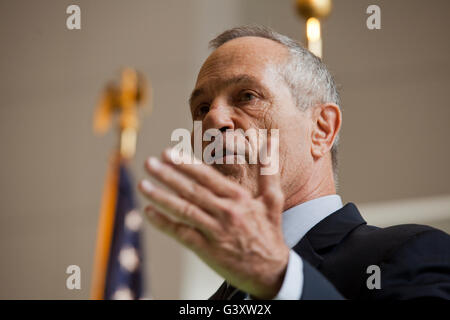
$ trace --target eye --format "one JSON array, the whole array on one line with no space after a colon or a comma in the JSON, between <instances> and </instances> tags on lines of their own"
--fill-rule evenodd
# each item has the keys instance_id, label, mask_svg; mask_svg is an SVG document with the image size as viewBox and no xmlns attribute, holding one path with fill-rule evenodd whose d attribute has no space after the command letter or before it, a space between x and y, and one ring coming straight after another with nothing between
<instances>
[{"instance_id":1,"label":"eye","mask_svg":"<svg viewBox=\"0 0 450 320\"><path fill-rule=\"evenodd\" d=\"M206 115L209 111L209 106L204 104L197 107L196 112L195 112L197 116L202 116Z\"/></svg>"},{"instance_id":2,"label":"eye","mask_svg":"<svg viewBox=\"0 0 450 320\"><path fill-rule=\"evenodd\" d=\"M254 100L257 97L253 92L249 91L244 91L240 93L240 95L239 100L242 101L246 102Z\"/></svg>"}]
</instances>

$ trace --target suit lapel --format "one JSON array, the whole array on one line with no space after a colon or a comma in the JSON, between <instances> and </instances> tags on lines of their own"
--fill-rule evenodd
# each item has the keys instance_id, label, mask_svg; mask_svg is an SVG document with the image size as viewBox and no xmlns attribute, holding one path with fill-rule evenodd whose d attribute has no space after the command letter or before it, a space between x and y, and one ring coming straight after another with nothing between
<instances>
[{"instance_id":1,"label":"suit lapel","mask_svg":"<svg viewBox=\"0 0 450 320\"><path fill-rule=\"evenodd\" d=\"M305 235L300 241L297 245L293 247L293 249L301 258L306 260L312 265L317 268L321 263L322 263L323 259L321 256L316 253L307 237Z\"/></svg>"},{"instance_id":2,"label":"suit lapel","mask_svg":"<svg viewBox=\"0 0 450 320\"><path fill-rule=\"evenodd\" d=\"M219 289L208 299L213 300L244 300L247 294L244 292L230 285L229 286L227 282L223 282Z\"/></svg>"},{"instance_id":3,"label":"suit lapel","mask_svg":"<svg viewBox=\"0 0 450 320\"><path fill-rule=\"evenodd\" d=\"M333 213L321 221L306 234L293 249L296 252L304 259L308 261L312 265L317 268L321 265L323 258L321 255L322 250L329 248L338 244L353 230L360 225L366 223L353 203L348 203L347 205Z\"/></svg>"},{"instance_id":4,"label":"suit lapel","mask_svg":"<svg viewBox=\"0 0 450 320\"><path fill-rule=\"evenodd\" d=\"M354 229L359 226L366 223L353 203L348 203L342 208L333 213L321 221L308 232L305 237L307 238L311 246L316 252L320 250L334 246L338 244Z\"/></svg>"},{"instance_id":5,"label":"suit lapel","mask_svg":"<svg viewBox=\"0 0 450 320\"><path fill-rule=\"evenodd\" d=\"M226 289L227 291L227 283L225 282L223 282L221 286L218 289L209 299L210 300L224 300L225 294Z\"/></svg>"}]
</instances>

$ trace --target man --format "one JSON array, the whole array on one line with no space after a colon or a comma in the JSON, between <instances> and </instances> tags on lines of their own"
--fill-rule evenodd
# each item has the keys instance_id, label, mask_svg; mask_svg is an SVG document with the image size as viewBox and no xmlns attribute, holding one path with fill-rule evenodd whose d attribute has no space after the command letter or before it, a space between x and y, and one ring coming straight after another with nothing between
<instances>
[{"instance_id":1,"label":"man","mask_svg":"<svg viewBox=\"0 0 450 320\"><path fill-rule=\"evenodd\" d=\"M140 182L140 189L152 203L145 209L151 223L189 248L227 280L211 298L216 299L383 299L450 298L450 237L443 232L426 226L407 225L381 229L366 225L354 204L343 205L335 190L336 145L342 120L338 95L333 78L320 60L293 40L264 27L241 27L226 31L210 42L214 50L200 70L190 103L193 120L201 121L203 130L213 129L236 132L233 137L245 141L249 149L258 148L237 129L279 129L279 143L268 147L279 149L279 173L272 175L260 175L261 164L238 164L192 165L177 161L169 151L164 152L161 160L152 157L145 163L149 173L170 190L158 187L146 180ZM381 283L371 282L367 270L380 271ZM224 158L236 158L238 154L227 154Z\"/></svg>"}]
</instances>

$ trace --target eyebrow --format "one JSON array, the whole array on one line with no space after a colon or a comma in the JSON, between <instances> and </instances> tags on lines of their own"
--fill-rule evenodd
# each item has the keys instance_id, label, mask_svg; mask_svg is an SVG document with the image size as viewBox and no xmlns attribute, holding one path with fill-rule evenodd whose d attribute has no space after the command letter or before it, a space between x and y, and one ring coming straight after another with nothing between
<instances>
[{"instance_id":1,"label":"eyebrow","mask_svg":"<svg viewBox=\"0 0 450 320\"><path fill-rule=\"evenodd\" d=\"M258 83L258 82L257 78L249 75L244 74L242 75L237 75L227 79L221 81L220 86L221 88L225 88L239 83ZM199 96L205 93L205 90L202 88L198 88L193 91L188 101L190 106L192 106L192 104L193 100L197 98Z\"/></svg>"}]
</instances>

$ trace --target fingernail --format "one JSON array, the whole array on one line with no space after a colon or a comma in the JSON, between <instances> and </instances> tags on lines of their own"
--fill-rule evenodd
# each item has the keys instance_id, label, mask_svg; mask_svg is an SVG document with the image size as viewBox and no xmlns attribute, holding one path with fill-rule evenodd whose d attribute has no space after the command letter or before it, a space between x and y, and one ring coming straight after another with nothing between
<instances>
[{"instance_id":1,"label":"fingernail","mask_svg":"<svg viewBox=\"0 0 450 320\"><path fill-rule=\"evenodd\" d=\"M159 169L161 167L161 163L160 162L157 158L153 157L150 157L148 161L149 166L154 169Z\"/></svg>"},{"instance_id":2,"label":"fingernail","mask_svg":"<svg viewBox=\"0 0 450 320\"><path fill-rule=\"evenodd\" d=\"M150 181L146 180L142 180L141 185L144 190L148 192L151 192L154 188L153 184Z\"/></svg>"}]
</instances>

